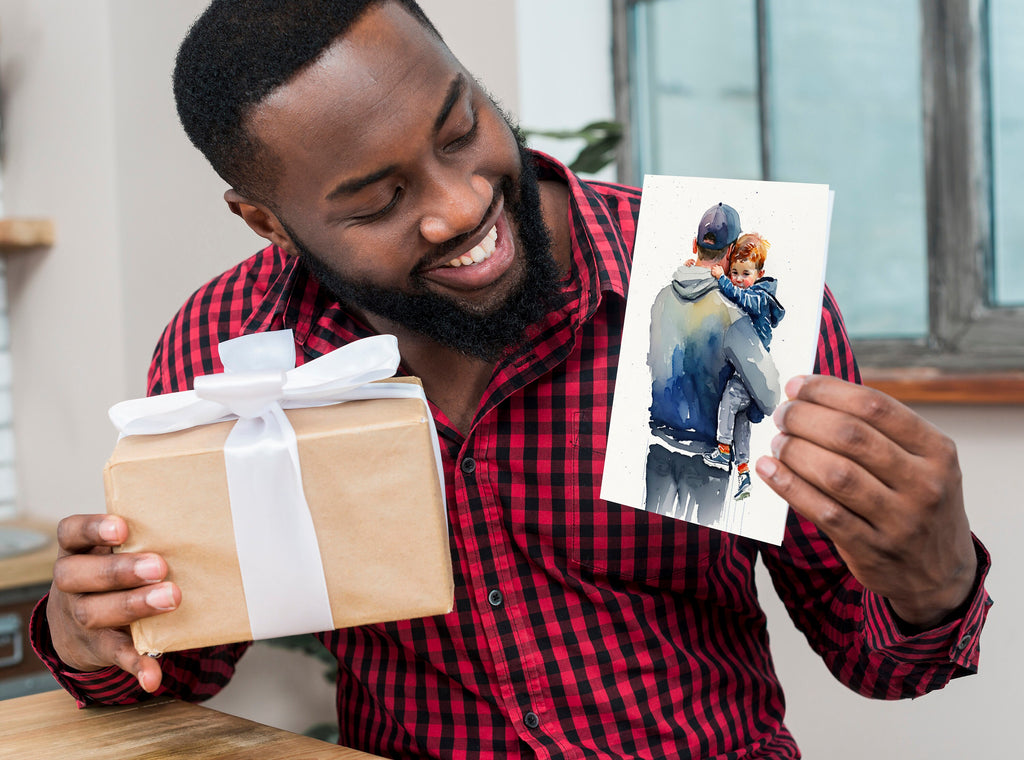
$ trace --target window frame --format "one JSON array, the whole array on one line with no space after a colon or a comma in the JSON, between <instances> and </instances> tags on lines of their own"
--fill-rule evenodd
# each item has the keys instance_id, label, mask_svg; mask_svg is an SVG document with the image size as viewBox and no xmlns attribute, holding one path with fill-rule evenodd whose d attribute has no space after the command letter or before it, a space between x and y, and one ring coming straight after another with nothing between
<instances>
[{"instance_id":1,"label":"window frame","mask_svg":"<svg viewBox=\"0 0 1024 760\"><path fill-rule=\"evenodd\" d=\"M928 317L928 335L918 339L854 340L853 345L867 382L906 401L942 401L985 403L1024 403L1024 308L991 306L987 284L993 241L991 160L992 132L988 59L988 0L920 0L922 47L922 97L924 126ZM613 60L616 119L626 128L618 157L619 178L629 183L639 181L632 154L629 30L629 12L631 7L651 0L612 0ZM770 138L765 84L768 74L765 33L766 0L753 0L757 14L762 156L763 176L771 178Z\"/></svg>"}]
</instances>

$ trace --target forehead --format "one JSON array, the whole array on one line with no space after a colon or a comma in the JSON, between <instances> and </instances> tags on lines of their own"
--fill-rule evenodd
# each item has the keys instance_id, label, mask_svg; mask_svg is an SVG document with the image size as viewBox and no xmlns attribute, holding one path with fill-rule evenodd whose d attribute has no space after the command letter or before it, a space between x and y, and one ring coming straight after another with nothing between
<instances>
[{"instance_id":1,"label":"forehead","mask_svg":"<svg viewBox=\"0 0 1024 760\"><path fill-rule=\"evenodd\" d=\"M284 85L276 89L252 110L247 128L281 160L286 180L297 175L309 179L325 171L337 171L341 165L352 173L393 160L395 151L409 144L425 125L428 131L453 79L464 70L440 39L396 3L385 3L371 7L344 35L336 40L319 58Z\"/></svg>"}]
</instances>

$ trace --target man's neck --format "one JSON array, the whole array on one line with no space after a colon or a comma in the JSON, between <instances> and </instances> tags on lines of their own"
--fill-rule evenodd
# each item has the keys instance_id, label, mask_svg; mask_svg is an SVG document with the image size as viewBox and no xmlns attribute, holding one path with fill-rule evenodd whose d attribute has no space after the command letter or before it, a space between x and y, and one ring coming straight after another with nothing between
<instances>
[{"instance_id":1,"label":"man's neck","mask_svg":"<svg viewBox=\"0 0 1024 760\"><path fill-rule=\"evenodd\" d=\"M695 265L705 269L709 269L716 265L722 265L726 257L723 256L718 259L712 260L702 260L699 256L696 260Z\"/></svg>"},{"instance_id":2,"label":"man's neck","mask_svg":"<svg viewBox=\"0 0 1024 760\"><path fill-rule=\"evenodd\" d=\"M457 430L464 434L468 433L481 399L493 373L494 362L474 358L424 337L397 324L366 313L364 317L376 332L393 334L397 338L403 365L412 374L421 380L426 395L448 418Z\"/></svg>"}]
</instances>

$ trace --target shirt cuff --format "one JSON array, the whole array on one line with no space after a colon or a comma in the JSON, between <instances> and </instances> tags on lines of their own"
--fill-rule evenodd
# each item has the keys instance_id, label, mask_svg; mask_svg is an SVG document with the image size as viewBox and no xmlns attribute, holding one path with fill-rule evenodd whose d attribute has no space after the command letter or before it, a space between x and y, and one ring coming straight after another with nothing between
<instances>
[{"instance_id":1,"label":"shirt cuff","mask_svg":"<svg viewBox=\"0 0 1024 760\"><path fill-rule=\"evenodd\" d=\"M46 614L47 594L35 607L31 616L29 627L30 642L34 651L64 690L74 697L79 707L97 703L114 704L128 704L140 701L150 696L141 688L133 675L115 666L111 666L96 671L84 672L71 668L61 661L53 646Z\"/></svg>"},{"instance_id":2,"label":"shirt cuff","mask_svg":"<svg viewBox=\"0 0 1024 760\"><path fill-rule=\"evenodd\" d=\"M952 619L948 619L931 629L909 634L901 628L901 622L885 598L873 592L864 591L865 627L866 640L869 646L899 661L918 664L935 663L952 663L962 670L962 674L977 672L980 634L992 602L983 584L991 564L989 553L975 536L974 543L978 564L974 589Z\"/></svg>"}]
</instances>

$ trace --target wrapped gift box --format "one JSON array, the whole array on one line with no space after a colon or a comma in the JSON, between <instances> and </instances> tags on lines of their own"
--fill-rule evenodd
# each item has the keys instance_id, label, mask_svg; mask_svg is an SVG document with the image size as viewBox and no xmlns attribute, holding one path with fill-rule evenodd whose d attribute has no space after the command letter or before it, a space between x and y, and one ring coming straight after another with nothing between
<instances>
[{"instance_id":1,"label":"wrapped gift box","mask_svg":"<svg viewBox=\"0 0 1024 760\"><path fill-rule=\"evenodd\" d=\"M453 582L444 499L438 476L433 428L425 402L420 398L385 398L286 410L296 434L302 483L314 527L335 628L448 613L453 604ZM128 435L120 439L104 471L108 512L122 516L128 522L129 538L119 552L156 552L164 557L169 567L168 579L182 588L182 603L177 610L139 621L131 626L135 645L140 653L158 653L253 639L236 545L223 448L234 422L230 420L157 435Z\"/></svg>"}]
</instances>

